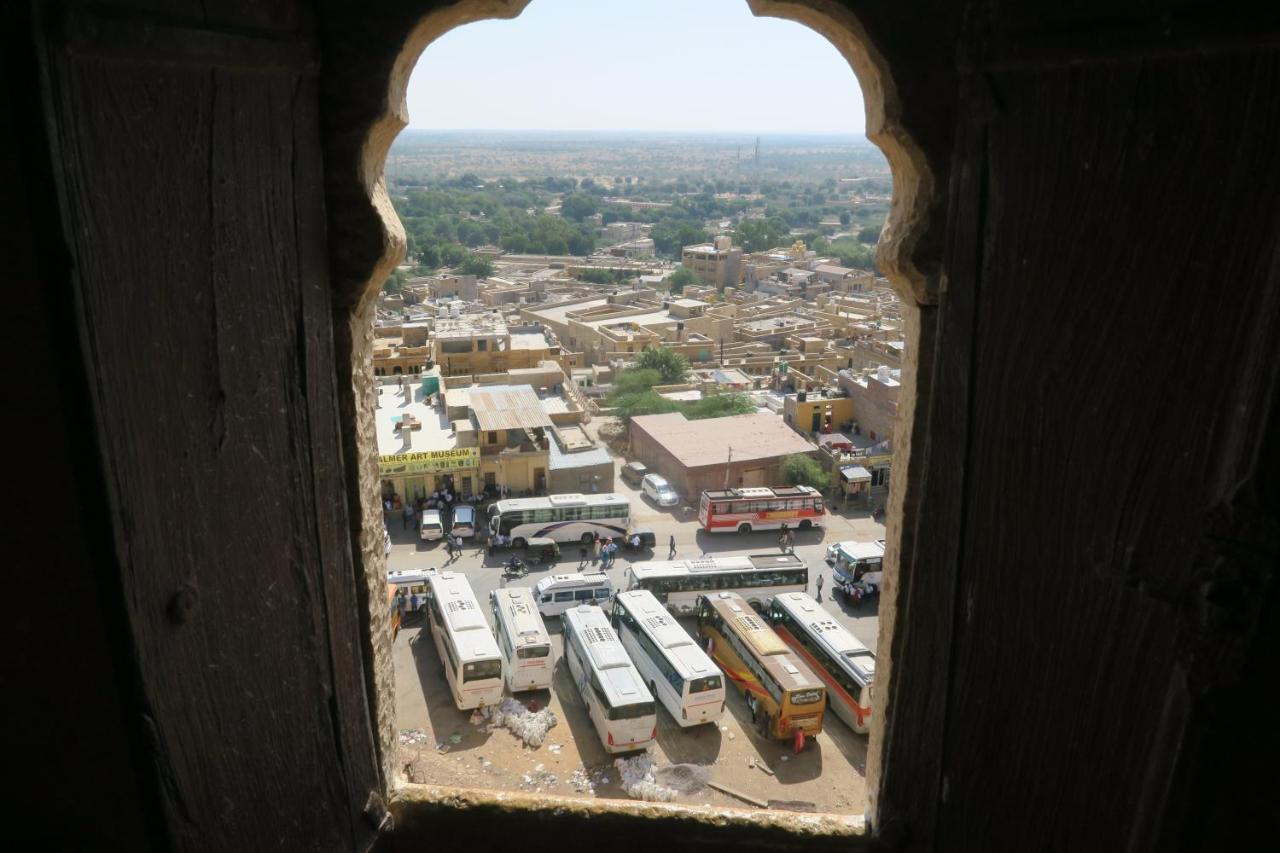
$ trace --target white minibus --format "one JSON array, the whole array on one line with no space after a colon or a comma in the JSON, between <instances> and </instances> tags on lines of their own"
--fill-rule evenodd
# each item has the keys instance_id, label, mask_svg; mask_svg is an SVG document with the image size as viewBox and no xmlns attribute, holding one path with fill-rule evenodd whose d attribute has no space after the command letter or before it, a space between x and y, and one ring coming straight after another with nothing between
<instances>
[{"instance_id":1,"label":"white minibus","mask_svg":"<svg viewBox=\"0 0 1280 853\"><path fill-rule=\"evenodd\" d=\"M540 579L534 588L538 610L544 616L557 616L578 605L594 603L601 604L613 595L613 584L604 573L575 574L558 574Z\"/></svg>"},{"instance_id":2,"label":"white minibus","mask_svg":"<svg viewBox=\"0 0 1280 853\"><path fill-rule=\"evenodd\" d=\"M511 692L546 689L551 687L554 664L550 640L542 620L538 613L531 590L526 587L510 587L491 591L490 601L495 623L495 634L505 663L506 683Z\"/></svg>"},{"instance_id":3,"label":"white minibus","mask_svg":"<svg viewBox=\"0 0 1280 853\"><path fill-rule=\"evenodd\" d=\"M652 692L681 727L716 722L725 707L725 687L722 673L700 646L647 590L620 592L614 599L612 622L624 647Z\"/></svg>"}]
</instances>

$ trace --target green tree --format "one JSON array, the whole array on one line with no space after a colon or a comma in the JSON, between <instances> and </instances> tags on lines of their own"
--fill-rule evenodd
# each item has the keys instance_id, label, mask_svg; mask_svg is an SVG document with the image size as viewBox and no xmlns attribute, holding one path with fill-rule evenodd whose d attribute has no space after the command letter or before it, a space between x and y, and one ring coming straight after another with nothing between
<instances>
[{"instance_id":1,"label":"green tree","mask_svg":"<svg viewBox=\"0 0 1280 853\"><path fill-rule=\"evenodd\" d=\"M866 245L875 245L879 239L880 229L866 226L864 226L859 231L856 238L859 243Z\"/></svg>"},{"instance_id":2,"label":"green tree","mask_svg":"<svg viewBox=\"0 0 1280 853\"><path fill-rule=\"evenodd\" d=\"M839 214L839 220L842 227L848 227L852 218L850 211L841 211Z\"/></svg>"},{"instance_id":3,"label":"green tree","mask_svg":"<svg viewBox=\"0 0 1280 853\"><path fill-rule=\"evenodd\" d=\"M665 280L668 285L672 294L678 294L682 293L685 287L689 285L698 283L699 280L696 274L687 268L682 266L675 270L675 272Z\"/></svg>"},{"instance_id":4,"label":"green tree","mask_svg":"<svg viewBox=\"0 0 1280 853\"><path fill-rule=\"evenodd\" d=\"M597 211L597 201L586 193L576 192L565 197L561 203L561 215L576 222L580 222Z\"/></svg>"},{"instance_id":5,"label":"green tree","mask_svg":"<svg viewBox=\"0 0 1280 853\"><path fill-rule=\"evenodd\" d=\"M791 454L783 458L781 465L781 475L785 484L790 485L805 485L821 490L827 488L830 484L830 476L816 460L805 454Z\"/></svg>"},{"instance_id":6,"label":"green tree","mask_svg":"<svg viewBox=\"0 0 1280 853\"><path fill-rule=\"evenodd\" d=\"M494 268L492 262L489 258L473 254L469 254L456 268L459 273L466 275L474 275L480 278L486 278L492 274Z\"/></svg>"},{"instance_id":7,"label":"green tree","mask_svg":"<svg viewBox=\"0 0 1280 853\"><path fill-rule=\"evenodd\" d=\"M636 360L636 367L642 370L653 370L658 372L663 383L672 384L681 382L688 376L690 368L688 360L684 355L669 347L659 347L643 350Z\"/></svg>"}]
</instances>

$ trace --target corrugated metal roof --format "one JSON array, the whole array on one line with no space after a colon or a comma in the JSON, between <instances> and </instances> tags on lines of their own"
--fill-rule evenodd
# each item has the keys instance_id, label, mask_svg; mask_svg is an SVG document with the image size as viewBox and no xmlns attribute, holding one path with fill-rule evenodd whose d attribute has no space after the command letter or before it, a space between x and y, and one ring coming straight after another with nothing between
<instances>
[{"instance_id":1,"label":"corrugated metal roof","mask_svg":"<svg viewBox=\"0 0 1280 853\"><path fill-rule=\"evenodd\" d=\"M499 430L550 427L552 422L542 406L536 394L529 385L516 386L486 386L469 389L469 404L480 430Z\"/></svg>"}]
</instances>

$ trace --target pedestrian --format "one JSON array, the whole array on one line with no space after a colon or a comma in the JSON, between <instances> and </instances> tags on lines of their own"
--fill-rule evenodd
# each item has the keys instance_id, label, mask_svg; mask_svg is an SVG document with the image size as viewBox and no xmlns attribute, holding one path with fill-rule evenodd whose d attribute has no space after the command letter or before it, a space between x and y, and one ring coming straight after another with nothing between
<instances>
[{"instance_id":1,"label":"pedestrian","mask_svg":"<svg viewBox=\"0 0 1280 853\"><path fill-rule=\"evenodd\" d=\"M819 574L816 581L817 591L817 600L820 601L822 600L822 593L824 582L824 575Z\"/></svg>"},{"instance_id":2,"label":"pedestrian","mask_svg":"<svg viewBox=\"0 0 1280 853\"><path fill-rule=\"evenodd\" d=\"M580 544L579 549L580 560L579 565L580 570L586 563L588 556L587 546L584 544Z\"/></svg>"},{"instance_id":3,"label":"pedestrian","mask_svg":"<svg viewBox=\"0 0 1280 853\"><path fill-rule=\"evenodd\" d=\"M669 536L669 549L668 560L673 559L676 554L676 544L675 539L673 534Z\"/></svg>"},{"instance_id":4,"label":"pedestrian","mask_svg":"<svg viewBox=\"0 0 1280 853\"><path fill-rule=\"evenodd\" d=\"M594 532L592 540L592 552L591 550L592 563L595 563L600 554L601 539L598 532Z\"/></svg>"},{"instance_id":5,"label":"pedestrian","mask_svg":"<svg viewBox=\"0 0 1280 853\"><path fill-rule=\"evenodd\" d=\"M409 601L409 611L411 614L417 612L418 608L418 596L416 592L411 594Z\"/></svg>"},{"instance_id":6,"label":"pedestrian","mask_svg":"<svg viewBox=\"0 0 1280 853\"><path fill-rule=\"evenodd\" d=\"M407 530L412 528L415 516L415 512L411 503L406 503L403 512L403 529Z\"/></svg>"},{"instance_id":7,"label":"pedestrian","mask_svg":"<svg viewBox=\"0 0 1280 853\"><path fill-rule=\"evenodd\" d=\"M794 534L788 529L784 534L784 550L793 553L794 551Z\"/></svg>"},{"instance_id":8,"label":"pedestrian","mask_svg":"<svg viewBox=\"0 0 1280 853\"><path fill-rule=\"evenodd\" d=\"M400 619L403 621L405 611L406 601L403 589L398 589L396 594L395 601L396 609Z\"/></svg>"},{"instance_id":9,"label":"pedestrian","mask_svg":"<svg viewBox=\"0 0 1280 853\"><path fill-rule=\"evenodd\" d=\"M780 529L779 544L780 549L784 552L786 551L788 528L787 524L783 522Z\"/></svg>"}]
</instances>

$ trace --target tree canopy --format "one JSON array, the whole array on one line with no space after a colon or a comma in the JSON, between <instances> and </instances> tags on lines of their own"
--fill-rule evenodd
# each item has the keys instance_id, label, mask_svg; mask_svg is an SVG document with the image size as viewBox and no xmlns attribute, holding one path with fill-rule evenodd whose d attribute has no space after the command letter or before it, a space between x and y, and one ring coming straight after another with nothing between
<instances>
[{"instance_id":1,"label":"tree canopy","mask_svg":"<svg viewBox=\"0 0 1280 853\"><path fill-rule=\"evenodd\" d=\"M457 265L456 271L465 275L474 275L480 278L485 278L492 274L494 267L493 263L489 258L474 254L469 254L461 263Z\"/></svg>"},{"instance_id":2,"label":"tree canopy","mask_svg":"<svg viewBox=\"0 0 1280 853\"><path fill-rule=\"evenodd\" d=\"M784 483L788 485L805 485L821 490L827 488L830 484L831 477L816 460L805 454L791 454L783 458L780 468Z\"/></svg>"},{"instance_id":3,"label":"tree canopy","mask_svg":"<svg viewBox=\"0 0 1280 853\"><path fill-rule=\"evenodd\" d=\"M690 369L688 359L681 353L669 347L646 348L636 359L636 365L638 369L656 371L660 376L663 384L672 384L681 382L688 376Z\"/></svg>"},{"instance_id":4,"label":"tree canopy","mask_svg":"<svg viewBox=\"0 0 1280 853\"><path fill-rule=\"evenodd\" d=\"M672 294L678 294L682 293L685 287L699 282L698 276L689 269L685 267L681 266L670 276L665 280Z\"/></svg>"},{"instance_id":5,"label":"tree canopy","mask_svg":"<svg viewBox=\"0 0 1280 853\"><path fill-rule=\"evenodd\" d=\"M747 395L735 392L704 395L699 401L679 401L666 398L653 390L653 386L664 383L662 375L658 370L644 367L633 367L620 372L614 382L614 388L605 401L622 423L628 424L633 416L674 412L683 413L689 420L749 413L755 411L755 403Z\"/></svg>"}]
</instances>

